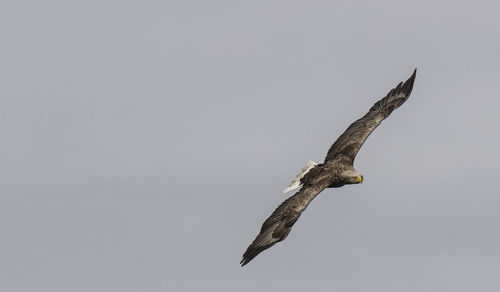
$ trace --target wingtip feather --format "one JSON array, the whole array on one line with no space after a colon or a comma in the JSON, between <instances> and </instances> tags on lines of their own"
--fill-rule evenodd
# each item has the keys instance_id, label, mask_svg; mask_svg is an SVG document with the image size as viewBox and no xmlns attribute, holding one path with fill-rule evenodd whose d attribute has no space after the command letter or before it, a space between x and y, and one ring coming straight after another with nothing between
<instances>
[{"instance_id":1,"label":"wingtip feather","mask_svg":"<svg viewBox=\"0 0 500 292\"><path fill-rule=\"evenodd\" d=\"M402 90L407 97L411 94L416 76L417 70L417 68L415 68L412 74L408 80L403 84L402 89Z\"/></svg>"}]
</instances>

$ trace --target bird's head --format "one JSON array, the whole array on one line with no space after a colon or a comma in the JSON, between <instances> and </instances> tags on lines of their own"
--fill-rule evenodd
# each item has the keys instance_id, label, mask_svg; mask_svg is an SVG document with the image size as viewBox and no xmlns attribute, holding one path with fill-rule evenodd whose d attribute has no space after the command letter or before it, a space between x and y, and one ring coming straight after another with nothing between
<instances>
[{"instance_id":1,"label":"bird's head","mask_svg":"<svg viewBox=\"0 0 500 292\"><path fill-rule=\"evenodd\" d=\"M358 184L363 182L363 175L359 173L354 170L350 170L346 173L348 183L351 184Z\"/></svg>"}]
</instances>

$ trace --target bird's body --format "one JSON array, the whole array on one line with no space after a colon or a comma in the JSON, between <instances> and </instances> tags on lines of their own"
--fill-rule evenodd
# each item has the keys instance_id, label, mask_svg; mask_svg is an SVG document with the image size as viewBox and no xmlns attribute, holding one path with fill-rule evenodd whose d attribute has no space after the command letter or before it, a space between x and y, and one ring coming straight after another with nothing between
<instances>
[{"instance_id":1,"label":"bird's body","mask_svg":"<svg viewBox=\"0 0 500 292\"><path fill-rule=\"evenodd\" d=\"M300 187L300 190L281 204L262 225L260 233L246 250L240 263L244 266L262 251L285 239L296 221L311 201L322 191L326 188L340 187L346 184L354 184L362 182L363 176L355 170L353 166L354 160L359 150L365 141L375 128L397 108L408 99L412 90L416 74L416 69L412 76L403 84L402 82L388 93L387 96L375 103L365 115L350 125L342 135L331 146L323 163L317 164L311 161L284 192Z\"/></svg>"}]
</instances>

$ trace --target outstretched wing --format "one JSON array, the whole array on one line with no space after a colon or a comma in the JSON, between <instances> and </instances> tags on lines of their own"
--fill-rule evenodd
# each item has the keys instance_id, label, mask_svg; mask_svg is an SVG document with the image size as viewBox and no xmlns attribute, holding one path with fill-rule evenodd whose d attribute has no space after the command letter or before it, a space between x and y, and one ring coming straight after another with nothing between
<instances>
[{"instance_id":1,"label":"outstretched wing","mask_svg":"<svg viewBox=\"0 0 500 292\"><path fill-rule=\"evenodd\" d=\"M326 173L320 173L318 177L314 178L315 183L305 185L294 195L290 197L281 204L263 224L259 234L245 252L240 263L243 266L249 262L260 253L286 238L295 222L296 222L301 214L312 200L324 189L332 182Z\"/></svg>"},{"instance_id":2,"label":"outstretched wing","mask_svg":"<svg viewBox=\"0 0 500 292\"><path fill-rule=\"evenodd\" d=\"M325 159L325 163L335 160L341 156L342 159L345 159L352 164L359 150L367 138L377 126L397 108L407 100L411 93L416 75L416 68L411 77L405 82L401 82L394 88L383 98L377 102L372 106L367 114L350 125L346 130L334 143L329 150Z\"/></svg>"}]
</instances>

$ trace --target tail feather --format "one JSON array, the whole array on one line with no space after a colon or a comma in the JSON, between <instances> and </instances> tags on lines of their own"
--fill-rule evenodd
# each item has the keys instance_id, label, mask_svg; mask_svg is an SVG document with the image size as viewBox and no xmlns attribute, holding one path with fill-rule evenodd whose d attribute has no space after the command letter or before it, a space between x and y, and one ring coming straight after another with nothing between
<instances>
[{"instance_id":1,"label":"tail feather","mask_svg":"<svg viewBox=\"0 0 500 292\"><path fill-rule=\"evenodd\" d=\"M282 192L285 193L298 188L301 186L301 182L300 181L304 176L306 174L313 168L317 165L317 163L311 160L308 163L301 171L291 183L288 188L287 188Z\"/></svg>"}]
</instances>

